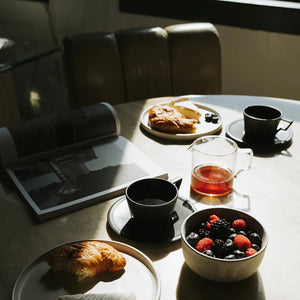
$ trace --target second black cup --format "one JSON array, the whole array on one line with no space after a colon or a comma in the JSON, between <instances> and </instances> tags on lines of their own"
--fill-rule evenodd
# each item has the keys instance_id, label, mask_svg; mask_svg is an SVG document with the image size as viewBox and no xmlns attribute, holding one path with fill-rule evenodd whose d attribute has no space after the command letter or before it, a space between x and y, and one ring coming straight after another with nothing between
<instances>
[{"instance_id":1,"label":"second black cup","mask_svg":"<svg viewBox=\"0 0 300 300\"><path fill-rule=\"evenodd\" d=\"M128 205L132 215L135 218L149 224L161 224L169 222L172 211L173 212L178 196L178 190L183 179L178 177L170 181L158 178L147 178L135 181L127 187L125 193Z\"/></svg>"},{"instance_id":2,"label":"second black cup","mask_svg":"<svg viewBox=\"0 0 300 300\"><path fill-rule=\"evenodd\" d=\"M274 139L274 138L278 131L283 130L287 130L293 122L289 120L283 119L281 111L276 108L270 106L258 105L252 105L254 106L249 106L244 109L244 119L245 133L245 137L251 139ZM288 124L284 127L281 127L280 122Z\"/></svg>"}]
</instances>

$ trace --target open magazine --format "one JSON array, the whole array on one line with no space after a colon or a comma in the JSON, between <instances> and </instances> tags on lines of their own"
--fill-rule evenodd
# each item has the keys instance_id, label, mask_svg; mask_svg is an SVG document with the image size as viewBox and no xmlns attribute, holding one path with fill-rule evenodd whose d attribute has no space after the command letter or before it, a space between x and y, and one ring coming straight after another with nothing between
<instances>
[{"instance_id":1,"label":"open magazine","mask_svg":"<svg viewBox=\"0 0 300 300\"><path fill-rule=\"evenodd\" d=\"M167 174L156 164L129 141L120 135L120 123L117 113L110 104L103 102L97 104L64 113L57 114L28 121L12 126L0 128L0 157L2 165L16 186L39 220L43 220L63 214L85 206L117 196L122 194L129 183L142 177L158 177L167 178Z\"/></svg>"}]
</instances>

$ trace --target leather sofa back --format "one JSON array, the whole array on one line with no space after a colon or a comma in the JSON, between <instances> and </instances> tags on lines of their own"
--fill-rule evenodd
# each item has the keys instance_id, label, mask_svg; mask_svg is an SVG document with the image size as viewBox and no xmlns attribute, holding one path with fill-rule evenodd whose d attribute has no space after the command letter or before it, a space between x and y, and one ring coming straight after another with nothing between
<instances>
[{"instance_id":1,"label":"leather sofa back","mask_svg":"<svg viewBox=\"0 0 300 300\"><path fill-rule=\"evenodd\" d=\"M165 28L158 27L126 29L111 33L98 32L73 35L65 37L63 42L64 48L65 73L68 87L71 106L78 107L104 101L114 104L162 96L173 96L189 94L221 94L221 52L218 34L216 29L211 23L189 23L169 26Z\"/></svg>"}]
</instances>

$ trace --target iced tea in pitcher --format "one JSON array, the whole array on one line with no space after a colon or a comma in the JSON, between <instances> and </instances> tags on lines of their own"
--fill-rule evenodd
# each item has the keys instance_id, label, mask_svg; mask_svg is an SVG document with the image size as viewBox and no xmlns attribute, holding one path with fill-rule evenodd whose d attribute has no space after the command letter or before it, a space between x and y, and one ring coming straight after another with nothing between
<instances>
[{"instance_id":1,"label":"iced tea in pitcher","mask_svg":"<svg viewBox=\"0 0 300 300\"><path fill-rule=\"evenodd\" d=\"M192 190L201 195L205 195L224 196L228 194L232 191L233 187L233 179L234 177L232 171L229 169L221 166L215 165L201 165L195 167L192 172L191 185Z\"/></svg>"}]
</instances>

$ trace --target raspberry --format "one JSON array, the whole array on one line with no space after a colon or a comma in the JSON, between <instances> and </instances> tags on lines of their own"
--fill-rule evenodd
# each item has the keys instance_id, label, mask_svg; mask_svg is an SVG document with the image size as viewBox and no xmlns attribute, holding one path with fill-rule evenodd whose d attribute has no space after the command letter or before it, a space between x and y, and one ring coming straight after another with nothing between
<instances>
[{"instance_id":1,"label":"raspberry","mask_svg":"<svg viewBox=\"0 0 300 300\"><path fill-rule=\"evenodd\" d=\"M246 223L245 220L241 219L237 219L232 222L232 226L237 232L240 231L245 231L247 226L246 227Z\"/></svg>"},{"instance_id":2,"label":"raspberry","mask_svg":"<svg viewBox=\"0 0 300 300\"><path fill-rule=\"evenodd\" d=\"M211 215L206 223L207 228L208 228L210 229L212 224L221 218L219 218L219 217L215 215Z\"/></svg>"},{"instance_id":3,"label":"raspberry","mask_svg":"<svg viewBox=\"0 0 300 300\"><path fill-rule=\"evenodd\" d=\"M239 234L235 236L234 240L234 244L236 248L237 249L244 252L251 247L251 243L249 239L243 235L241 234Z\"/></svg>"},{"instance_id":4,"label":"raspberry","mask_svg":"<svg viewBox=\"0 0 300 300\"><path fill-rule=\"evenodd\" d=\"M199 252L204 252L206 250L210 250L211 248L211 246L213 242L213 240L209 238L204 238L200 240L199 240L195 247Z\"/></svg>"},{"instance_id":5,"label":"raspberry","mask_svg":"<svg viewBox=\"0 0 300 300\"><path fill-rule=\"evenodd\" d=\"M246 257L248 257L253 255L258 252L254 249L252 248L250 248L246 250L245 253Z\"/></svg>"}]
</instances>

